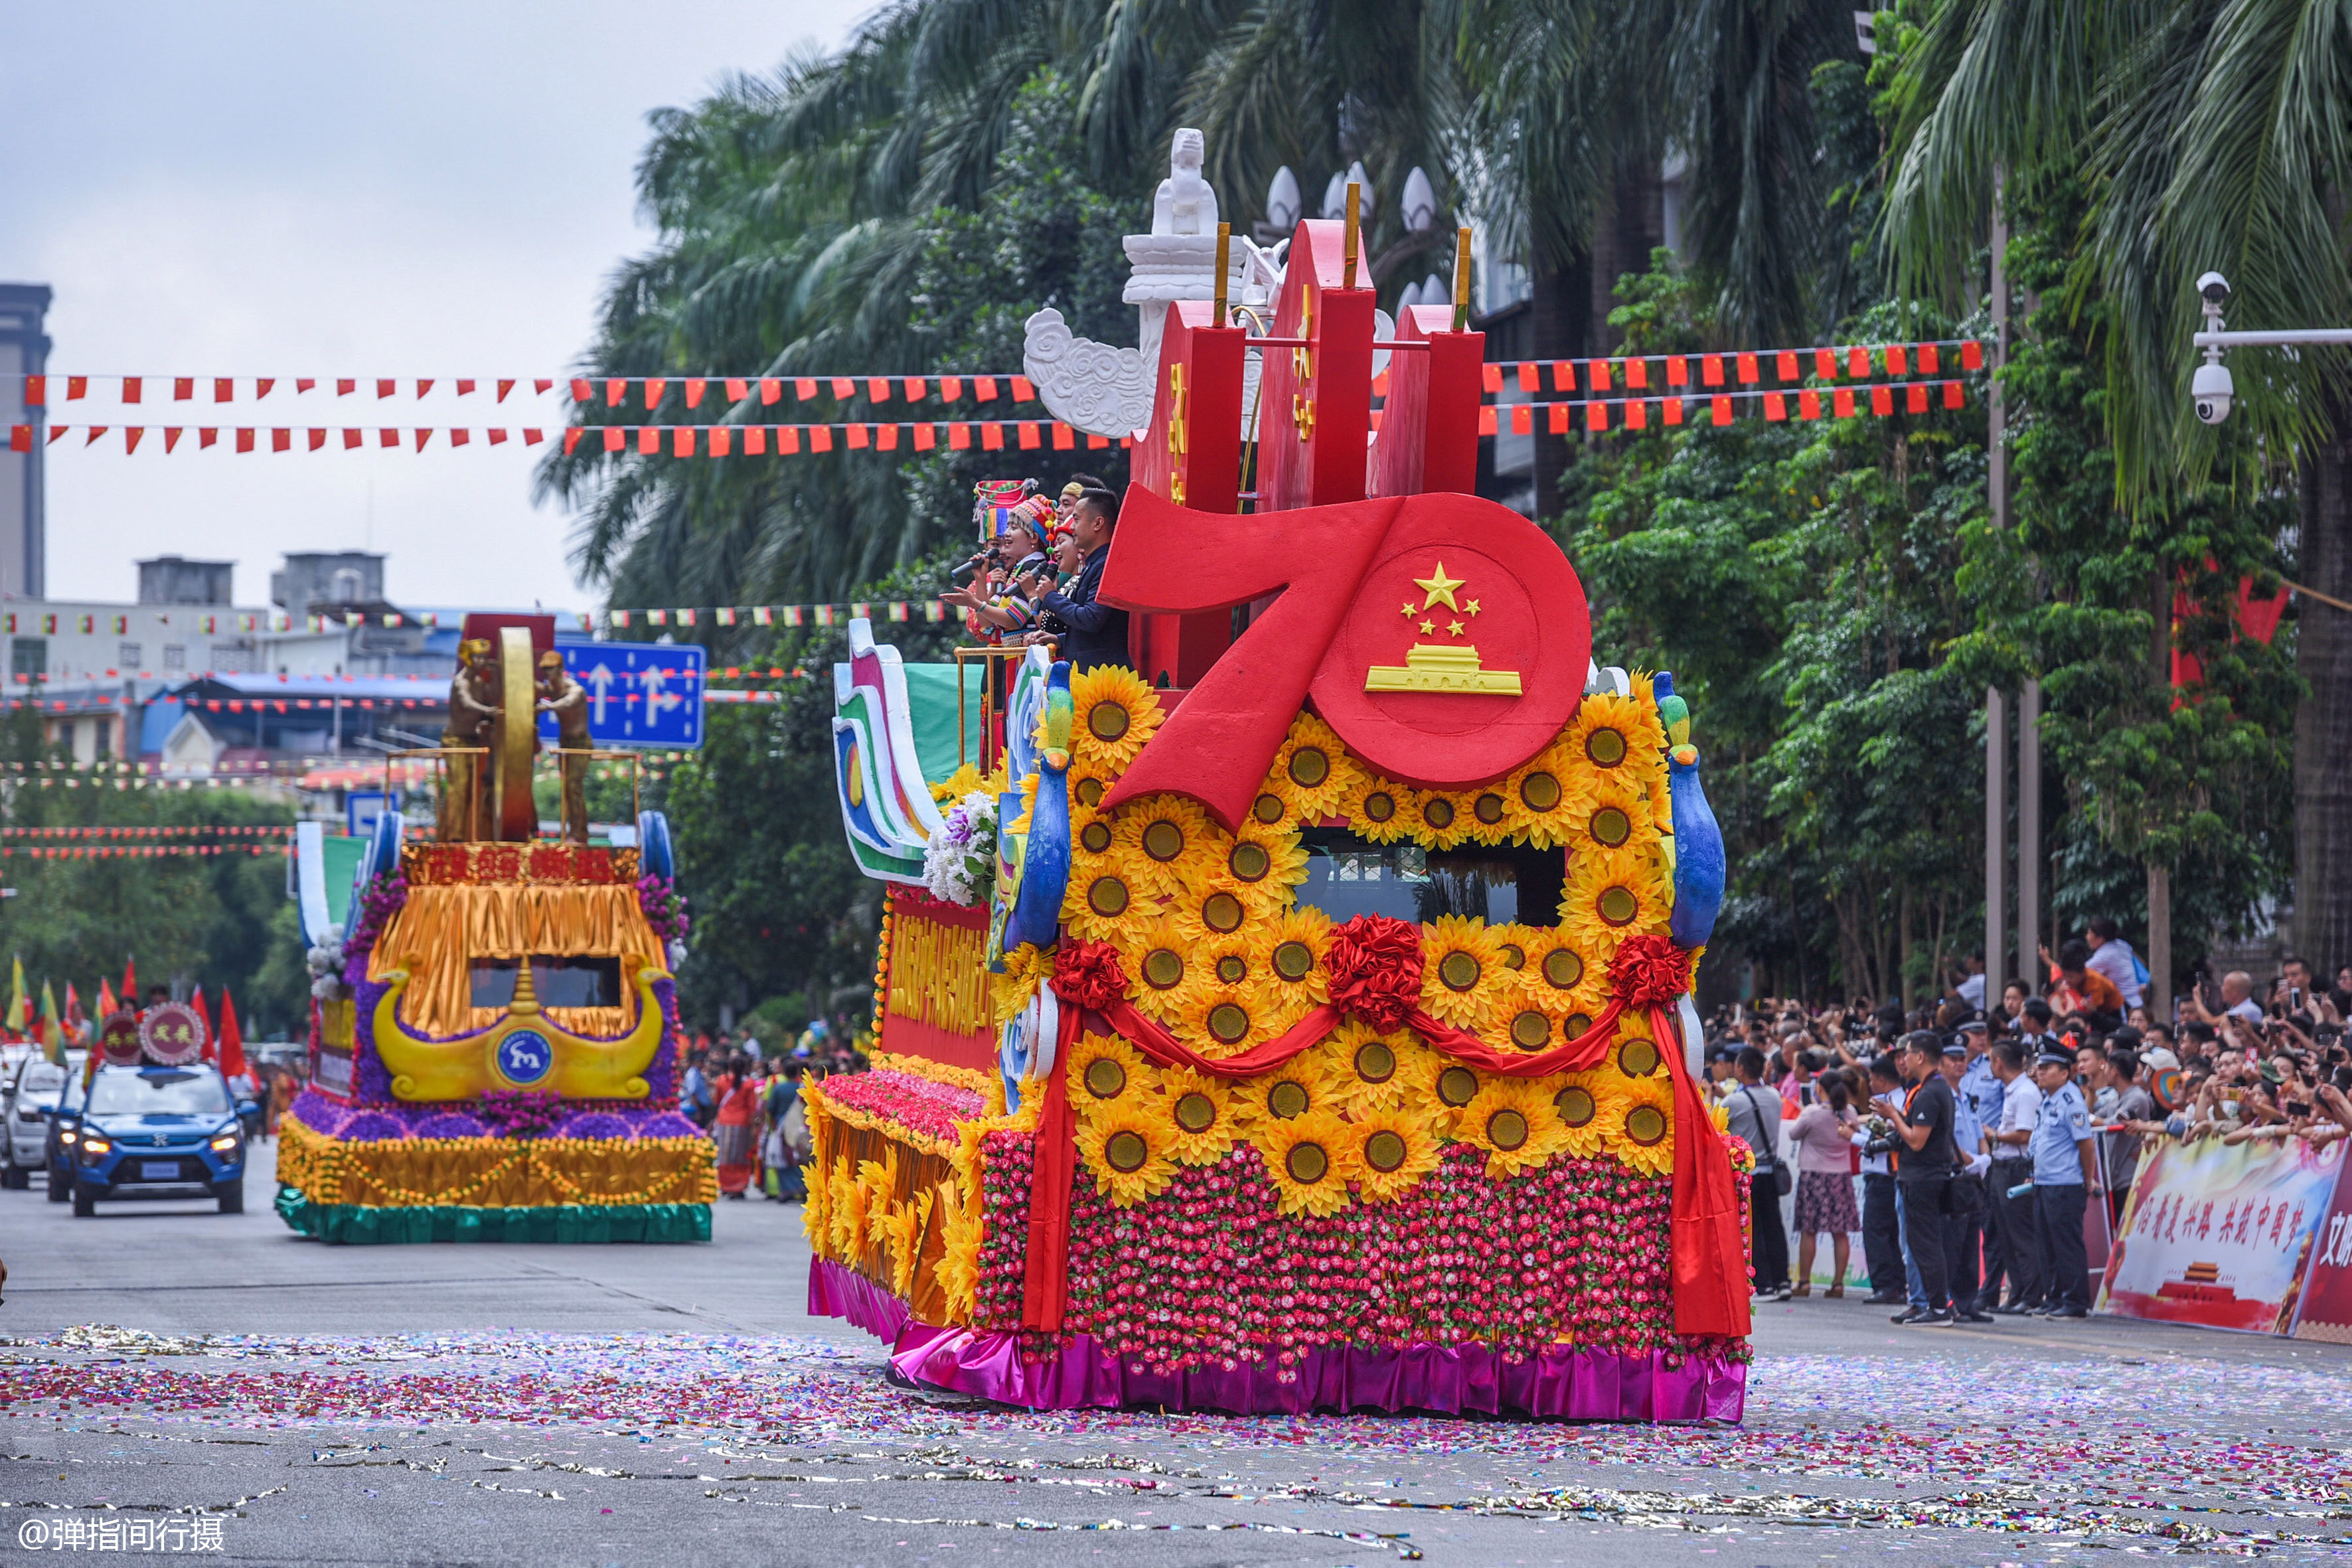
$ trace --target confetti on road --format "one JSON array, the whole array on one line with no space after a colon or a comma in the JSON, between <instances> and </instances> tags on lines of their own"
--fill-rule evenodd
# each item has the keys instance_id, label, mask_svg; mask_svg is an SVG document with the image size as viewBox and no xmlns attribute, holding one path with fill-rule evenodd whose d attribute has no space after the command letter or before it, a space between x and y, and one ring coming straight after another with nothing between
<instances>
[{"instance_id":1,"label":"confetti on road","mask_svg":"<svg viewBox=\"0 0 2352 1568\"><path fill-rule=\"evenodd\" d=\"M9 1342L16 1352L0 1366L0 1408L11 1421L151 1419L162 1429L318 1431L317 1466L424 1465L351 1445L350 1431L467 1432L513 1447L562 1431L659 1447L653 1457L674 1460L687 1443L702 1468L588 1467L477 1448L502 1468L610 1478L727 1479L721 1501L762 1500L744 1488L826 1482L825 1465L865 1467L858 1479L1059 1485L1150 1495L1717 1531L1732 1521L1824 1530L1887 1529L2055 1537L2152 1553L2261 1554L2349 1546L2352 1387L2321 1369L2082 1356L2018 1377L1980 1361L1759 1355L1743 1427L1585 1426L1413 1416L1228 1416L1115 1411L1028 1412L968 1400L927 1399L884 1382L878 1351L814 1339L704 1334L163 1337L96 1325ZM1307 1450L1359 1465L1420 1468L1446 1456L1474 1458L1523 1479L1466 1490L1429 1474L1387 1485L1240 1484L1231 1471ZM1148 1449L1168 1463L1114 1458ZM958 1523L1025 1529L1013 1519Z\"/></svg>"}]
</instances>

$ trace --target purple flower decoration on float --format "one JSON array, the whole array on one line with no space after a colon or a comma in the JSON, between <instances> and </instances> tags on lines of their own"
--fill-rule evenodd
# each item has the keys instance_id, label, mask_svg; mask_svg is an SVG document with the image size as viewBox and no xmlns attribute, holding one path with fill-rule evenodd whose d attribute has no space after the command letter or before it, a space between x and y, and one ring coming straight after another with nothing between
<instances>
[{"instance_id":1,"label":"purple flower decoration on float","mask_svg":"<svg viewBox=\"0 0 2352 1568\"><path fill-rule=\"evenodd\" d=\"M559 1126L566 1115L561 1096L551 1091L519 1090L488 1090L480 1097L479 1119L498 1135L511 1138L529 1138L548 1135Z\"/></svg>"},{"instance_id":2,"label":"purple flower decoration on float","mask_svg":"<svg viewBox=\"0 0 2352 1568\"><path fill-rule=\"evenodd\" d=\"M666 942L685 941L689 925L686 900L670 879L649 874L640 878L637 886L641 907L653 931Z\"/></svg>"}]
</instances>

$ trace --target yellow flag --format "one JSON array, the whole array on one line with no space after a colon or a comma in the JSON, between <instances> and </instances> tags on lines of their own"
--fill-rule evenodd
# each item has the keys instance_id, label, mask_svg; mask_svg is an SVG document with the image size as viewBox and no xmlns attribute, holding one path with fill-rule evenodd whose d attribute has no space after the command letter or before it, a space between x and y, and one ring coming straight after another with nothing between
<instances>
[{"instance_id":1,"label":"yellow flag","mask_svg":"<svg viewBox=\"0 0 2352 1568\"><path fill-rule=\"evenodd\" d=\"M5 1021L6 1028L12 1032L20 1034L25 1030L27 1021L27 1004L21 957L13 960L13 983L11 998Z\"/></svg>"},{"instance_id":2,"label":"yellow flag","mask_svg":"<svg viewBox=\"0 0 2352 1568\"><path fill-rule=\"evenodd\" d=\"M50 982L46 977L41 991L40 1037L47 1059L61 1066L65 1060L63 1030Z\"/></svg>"}]
</instances>

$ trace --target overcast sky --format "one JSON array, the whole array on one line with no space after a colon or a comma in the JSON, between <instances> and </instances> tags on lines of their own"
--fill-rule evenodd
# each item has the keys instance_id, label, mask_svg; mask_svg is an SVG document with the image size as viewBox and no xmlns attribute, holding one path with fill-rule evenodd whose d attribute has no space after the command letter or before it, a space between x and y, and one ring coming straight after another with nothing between
<instances>
[{"instance_id":1,"label":"overcast sky","mask_svg":"<svg viewBox=\"0 0 2352 1568\"><path fill-rule=\"evenodd\" d=\"M665 0L660 4L404 0L400 4L22 0L9 6L0 74L0 279L49 284L52 375L560 376L588 346L597 296L614 264L653 238L637 222L632 182L650 109L689 103L721 75L772 69L796 43L837 47L875 0ZM565 564L572 520L529 499L533 458L520 447L345 451L234 454L228 446L163 455L157 437L126 458L116 436L89 449L73 434L48 451L47 578L51 597L132 598L135 558L166 552L236 560L236 603L260 605L281 552L366 546L386 552L389 595L417 605L541 603L579 609L598 601ZM63 424L562 426L562 399L428 398L293 394L290 380L257 405L247 383L230 407L170 403L170 385L149 383L143 409L121 408L110 380L81 405L53 391L51 419Z\"/></svg>"}]
</instances>

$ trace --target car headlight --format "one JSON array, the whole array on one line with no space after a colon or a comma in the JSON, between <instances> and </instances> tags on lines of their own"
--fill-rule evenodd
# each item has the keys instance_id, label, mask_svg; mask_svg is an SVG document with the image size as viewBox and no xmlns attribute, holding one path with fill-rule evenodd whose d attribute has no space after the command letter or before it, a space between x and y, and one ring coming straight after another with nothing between
<instances>
[{"instance_id":1,"label":"car headlight","mask_svg":"<svg viewBox=\"0 0 2352 1568\"><path fill-rule=\"evenodd\" d=\"M99 1156L110 1152L112 1146L110 1141L101 1136L91 1134L81 1139L81 1148L85 1156Z\"/></svg>"},{"instance_id":2,"label":"car headlight","mask_svg":"<svg viewBox=\"0 0 2352 1568\"><path fill-rule=\"evenodd\" d=\"M59 1134L61 1143L70 1146L78 1141L79 1135L78 1131L70 1127L61 1128Z\"/></svg>"},{"instance_id":3,"label":"car headlight","mask_svg":"<svg viewBox=\"0 0 2352 1568\"><path fill-rule=\"evenodd\" d=\"M210 1139L210 1147L216 1152L227 1152L235 1151L238 1146L241 1139L235 1131L226 1131Z\"/></svg>"}]
</instances>

